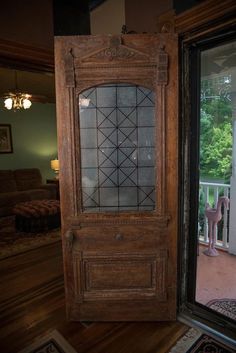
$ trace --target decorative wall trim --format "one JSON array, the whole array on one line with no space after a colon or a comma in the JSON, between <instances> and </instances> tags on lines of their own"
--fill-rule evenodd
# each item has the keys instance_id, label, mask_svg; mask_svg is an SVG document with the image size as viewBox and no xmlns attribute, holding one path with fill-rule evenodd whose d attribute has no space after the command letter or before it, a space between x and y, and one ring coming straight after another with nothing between
<instances>
[{"instance_id":1,"label":"decorative wall trim","mask_svg":"<svg viewBox=\"0 0 236 353\"><path fill-rule=\"evenodd\" d=\"M212 26L210 24L216 22L221 18L221 26L224 27L227 21L236 23L235 13L236 9L236 2L233 0L223 0L225 1L217 0L208 0L180 14L175 17L175 31L181 34L192 31L196 31L200 27L206 27L207 30L212 30Z\"/></svg>"}]
</instances>

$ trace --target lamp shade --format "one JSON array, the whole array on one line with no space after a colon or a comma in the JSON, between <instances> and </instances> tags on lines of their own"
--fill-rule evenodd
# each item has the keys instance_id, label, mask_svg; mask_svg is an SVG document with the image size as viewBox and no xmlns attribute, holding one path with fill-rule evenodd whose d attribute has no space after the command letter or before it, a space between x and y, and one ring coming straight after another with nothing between
<instances>
[{"instance_id":1,"label":"lamp shade","mask_svg":"<svg viewBox=\"0 0 236 353\"><path fill-rule=\"evenodd\" d=\"M58 159L54 159L50 161L51 165L51 169L53 169L55 171L59 171L59 160Z\"/></svg>"}]
</instances>

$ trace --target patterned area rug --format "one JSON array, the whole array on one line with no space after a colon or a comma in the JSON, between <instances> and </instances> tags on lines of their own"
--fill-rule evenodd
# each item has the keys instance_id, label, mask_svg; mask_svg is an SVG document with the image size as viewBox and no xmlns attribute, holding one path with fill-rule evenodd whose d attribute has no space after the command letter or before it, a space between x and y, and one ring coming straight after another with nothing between
<instances>
[{"instance_id":1,"label":"patterned area rug","mask_svg":"<svg viewBox=\"0 0 236 353\"><path fill-rule=\"evenodd\" d=\"M61 236L60 229L51 230L47 232L40 233L36 233L16 232L15 228L14 217L8 217L0 218L0 259L1 259L27 251L42 246L59 241Z\"/></svg>"},{"instance_id":2,"label":"patterned area rug","mask_svg":"<svg viewBox=\"0 0 236 353\"><path fill-rule=\"evenodd\" d=\"M215 300L211 300L211 301L207 303L207 306L213 310L214 310L234 320L236 320L236 300L234 299L217 299Z\"/></svg>"},{"instance_id":3,"label":"patterned area rug","mask_svg":"<svg viewBox=\"0 0 236 353\"><path fill-rule=\"evenodd\" d=\"M234 348L227 346L224 344L205 334L203 334L198 330L191 328L176 344L169 352L170 353L235 353L236 351Z\"/></svg>"},{"instance_id":4,"label":"patterned area rug","mask_svg":"<svg viewBox=\"0 0 236 353\"><path fill-rule=\"evenodd\" d=\"M45 337L41 339L40 339L33 344L20 351L19 353L77 353L71 345L65 339L58 331L54 330L54 331Z\"/></svg>"},{"instance_id":5,"label":"patterned area rug","mask_svg":"<svg viewBox=\"0 0 236 353\"><path fill-rule=\"evenodd\" d=\"M236 352L235 349L228 347L222 343L209 336L204 334L198 339L186 353L234 353Z\"/></svg>"}]
</instances>

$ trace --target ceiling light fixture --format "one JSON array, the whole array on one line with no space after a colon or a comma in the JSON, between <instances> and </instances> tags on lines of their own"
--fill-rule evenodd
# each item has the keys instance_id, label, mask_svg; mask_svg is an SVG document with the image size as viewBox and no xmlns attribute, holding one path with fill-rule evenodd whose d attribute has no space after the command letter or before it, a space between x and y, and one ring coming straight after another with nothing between
<instances>
[{"instance_id":1,"label":"ceiling light fixture","mask_svg":"<svg viewBox=\"0 0 236 353\"><path fill-rule=\"evenodd\" d=\"M4 104L5 108L9 110L13 109L14 110L18 110L23 108L26 109L30 108L32 104L29 98L31 98L31 95L27 94L25 94L18 92L14 92L16 93L9 93L5 100L4 99Z\"/></svg>"},{"instance_id":2,"label":"ceiling light fixture","mask_svg":"<svg viewBox=\"0 0 236 353\"><path fill-rule=\"evenodd\" d=\"M4 104L5 108L9 110L13 109L14 111L22 109L28 109L30 108L32 104L30 100L31 96L31 95L24 93L19 92L17 85L17 73L15 70L15 89L7 94L5 96Z\"/></svg>"}]
</instances>

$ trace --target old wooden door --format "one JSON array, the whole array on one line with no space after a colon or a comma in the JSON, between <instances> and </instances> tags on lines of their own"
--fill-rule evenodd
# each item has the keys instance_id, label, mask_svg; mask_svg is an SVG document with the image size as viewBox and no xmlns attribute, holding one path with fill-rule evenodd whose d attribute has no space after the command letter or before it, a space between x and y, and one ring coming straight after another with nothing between
<instances>
[{"instance_id":1,"label":"old wooden door","mask_svg":"<svg viewBox=\"0 0 236 353\"><path fill-rule=\"evenodd\" d=\"M143 35L82 36L56 37L56 86L60 172L60 185L66 298L68 317L73 320L103 321L101 320L174 320L176 316L176 254L178 205L177 201L178 179L177 162L178 158L177 133L177 40L175 34Z\"/></svg>"}]
</instances>

